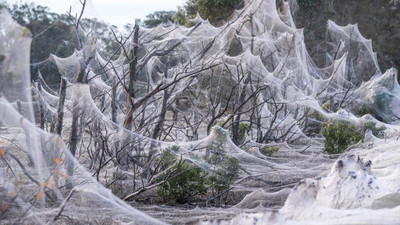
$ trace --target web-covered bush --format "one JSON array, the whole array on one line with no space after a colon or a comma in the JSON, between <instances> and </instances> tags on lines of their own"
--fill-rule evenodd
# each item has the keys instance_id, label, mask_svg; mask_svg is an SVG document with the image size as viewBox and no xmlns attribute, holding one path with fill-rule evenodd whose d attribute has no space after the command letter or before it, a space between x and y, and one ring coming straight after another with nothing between
<instances>
[{"instance_id":1,"label":"web-covered bush","mask_svg":"<svg viewBox=\"0 0 400 225\"><path fill-rule=\"evenodd\" d=\"M234 133L234 129L232 125L229 129L230 133L230 137L234 140L232 141L236 141L235 143L239 144L243 144L245 141L246 134L250 133L251 127L249 123L241 122L238 124L237 130L235 135Z\"/></svg>"},{"instance_id":2,"label":"web-covered bush","mask_svg":"<svg viewBox=\"0 0 400 225\"><path fill-rule=\"evenodd\" d=\"M234 183L238 176L239 165L239 161L233 157L229 156L225 154L214 154L206 161L215 166L211 174L207 177L206 182L207 186L211 189L213 195L219 194L225 191L230 188L230 186Z\"/></svg>"},{"instance_id":3,"label":"web-covered bush","mask_svg":"<svg viewBox=\"0 0 400 225\"><path fill-rule=\"evenodd\" d=\"M378 127L376 123L371 121L367 121L369 122L365 122L363 126L363 133L365 133L368 129L371 130L372 134L375 136L379 138L383 138L384 136L384 130L386 130L386 127L384 126L383 125Z\"/></svg>"},{"instance_id":4,"label":"web-covered bush","mask_svg":"<svg viewBox=\"0 0 400 225\"><path fill-rule=\"evenodd\" d=\"M199 195L204 195L207 190L205 186L204 181L205 173L198 167L188 162L178 158L176 154L170 151L176 151L180 148L178 146L174 146L169 149L170 150L166 150L155 160L160 162L161 175L156 178L156 183L165 180L167 181L156 189L157 194L165 203L173 205L179 203L177 204L182 204L187 203L190 199Z\"/></svg>"},{"instance_id":5,"label":"web-covered bush","mask_svg":"<svg viewBox=\"0 0 400 225\"><path fill-rule=\"evenodd\" d=\"M158 187L156 191L157 195L161 198L164 203L171 204L184 204L196 198L206 197L219 199L223 196L227 197L230 189L238 177L239 173L239 161L234 157L225 152L223 147L227 139L228 132L220 128L216 128L216 139L213 140L209 148L209 155L202 159L198 159L199 162L203 161L203 169L196 165L178 156L180 147L175 145L167 149L159 156L155 159L155 163L159 165L159 173L154 182L160 182L165 181L165 183ZM196 158L194 155L192 158Z\"/></svg>"},{"instance_id":6,"label":"web-covered bush","mask_svg":"<svg viewBox=\"0 0 400 225\"><path fill-rule=\"evenodd\" d=\"M360 141L362 137L360 133L356 127L347 122L338 121L336 122L324 122L322 129L321 134L325 137L324 144L325 151L330 154L337 154L343 152L349 145L354 144Z\"/></svg>"},{"instance_id":7,"label":"web-covered bush","mask_svg":"<svg viewBox=\"0 0 400 225\"><path fill-rule=\"evenodd\" d=\"M239 161L225 152L224 145L227 140L228 135L227 131L217 127L215 128L216 136L212 143L210 147L210 154L206 160L210 167L210 173L207 177L206 183L211 192L213 196L221 194L224 192L227 192L230 187L236 180L238 176L239 170Z\"/></svg>"},{"instance_id":8,"label":"web-covered bush","mask_svg":"<svg viewBox=\"0 0 400 225\"><path fill-rule=\"evenodd\" d=\"M279 146L272 146L264 145L259 148L259 149L262 154L267 156L271 156L274 152L275 153L279 151Z\"/></svg>"}]
</instances>

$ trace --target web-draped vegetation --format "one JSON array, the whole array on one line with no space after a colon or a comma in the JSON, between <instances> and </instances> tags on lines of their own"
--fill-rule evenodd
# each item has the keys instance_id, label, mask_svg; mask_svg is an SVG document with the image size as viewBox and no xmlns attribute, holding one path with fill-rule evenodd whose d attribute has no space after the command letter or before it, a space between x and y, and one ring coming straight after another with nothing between
<instances>
[{"instance_id":1,"label":"web-draped vegetation","mask_svg":"<svg viewBox=\"0 0 400 225\"><path fill-rule=\"evenodd\" d=\"M399 153L374 149L383 140L396 140L399 130L394 124L399 120L399 89L396 69L381 72L370 42L362 36L355 25L340 26L328 21L328 45L325 68L316 67L307 52L302 30L295 27L288 2L277 8L275 0L248 0L224 25L216 27L198 17L190 28L176 25L161 25L151 29L135 26L129 35L114 38L119 44L118 50L112 53L103 50L92 32L79 26L80 16L76 20L76 36L79 44L73 54L63 59L53 55L42 64L54 64L62 76L59 89L50 88L42 77L30 82L29 51L31 39L27 29L18 25L4 9L0 14L0 219L12 223L54 224L89 223L132 223L136 224L183 223L200 219L233 218L238 211L259 212L256 206L281 207L280 215L266 214L260 217L272 223L276 222L271 215L287 220L308 220L346 218L371 219L365 216L385 215L388 222L400 221L393 213L399 212L399 207L384 211L352 211L347 209L368 208L373 200L399 191L398 173L387 176L379 168L391 166L400 160ZM153 218L127 204L134 200L155 204L194 204L204 207L227 207L219 210L202 210L187 212L178 210L165 219L157 209L141 205ZM371 162L351 156L337 161L329 174L325 173L336 160L326 153L339 153L362 139L369 150L355 152L366 159L391 159L378 167L377 179L371 175ZM301 180L322 175L328 175L320 180L305 180L289 195L291 189ZM354 137L348 142L337 130ZM245 221L247 217L239 217L235 221ZM353 194L354 187L363 188Z\"/></svg>"}]
</instances>

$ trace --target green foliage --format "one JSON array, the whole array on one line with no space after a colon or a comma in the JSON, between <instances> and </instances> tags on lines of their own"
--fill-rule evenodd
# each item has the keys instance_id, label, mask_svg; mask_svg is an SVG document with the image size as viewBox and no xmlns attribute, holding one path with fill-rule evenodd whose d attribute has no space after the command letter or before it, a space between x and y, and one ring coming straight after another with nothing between
<instances>
[{"instance_id":1,"label":"green foliage","mask_svg":"<svg viewBox=\"0 0 400 225\"><path fill-rule=\"evenodd\" d=\"M218 194L228 189L234 183L238 176L239 166L239 161L235 158L227 155L222 152L214 152L211 157L208 158L207 161L211 166L211 170L210 174L206 177L206 183L213 193Z\"/></svg>"},{"instance_id":2,"label":"green foliage","mask_svg":"<svg viewBox=\"0 0 400 225\"><path fill-rule=\"evenodd\" d=\"M259 148L259 149L261 153L267 156L271 156L274 153L279 151L279 146L270 146L264 145Z\"/></svg>"},{"instance_id":3,"label":"green foliage","mask_svg":"<svg viewBox=\"0 0 400 225\"><path fill-rule=\"evenodd\" d=\"M213 194L218 194L224 191L230 187L234 183L238 176L239 168L239 161L235 158L228 155L225 151L224 146L227 140L228 132L219 127L215 127L216 137L213 141L210 147L211 154L206 160L210 167L210 173L207 177L207 181L206 182L211 189Z\"/></svg>"},{"instance_id":4,"label":"green foliage","mask_svg":"<svg viewBox=\"0 0 400 225\"><path fill-rule=\"evenodd\" d=\"M360 104L359 106L355 108L354 113L355 115L360 116L360 117L365 115L368 114L374 115L373 109L368 105L366 104Z\"/></svg>"},{"instance_id":5,"label":"green foliage","mask_svg":"<svg viewBox=\"0 0 400 225\"><path fill-rule=\"evenodd\" d=\"M216 129L217 134L215 139L210 146L210 155L204 159L206 163L203 168L199 168L198 166L186 161L180 162L177 155L179 150L179 146L172 146L171 148L167 149L155 160L156 164L160 164L159 170L161 171L155 180L155 182L159 182L168 179L168 181L157 188L156 193L166 204L184 204L194 198L202 196L208 193L212 196L218 195L228 190L232 184L236 181L239 171L239 161L225 152L223 146L227 139L227 132L222 129Z\"/></svg>"},{"instance_id":6,"label":"green foliage","mask_svg":"<svg viewBox=\"0 0 400 225\"><path fill-rule=\"evenodd\" d=\"M240 122L239 125L239 138L242 139L244 138L245 134L249 132L250 130L250 124L248 123Z\"/></svg>"},{"instance_id":7,"label":"green foliage","mask_svg":"<svg viewBox=\"0 0 400 225\"><path fill-rule=\"evenodd\" d=\"M365 122L363 126L363 132L364 134L366 130L370 129L373 135L377 137L382 138L384 137L384 132L382 131L386 130L386 128L385 126L377 127L375 122L369 121L367 122Z\"/></svg>"},{"instance_id":8,"label":"green foliage","mask_svg":"<svg viewBox=\"0 0 400 225\"><path fill-rule=\"evenodd\" d=\"M325 120L323 116L317 111L313 111L313 112L309 114L309 117L317 121L323 121Z\"/></svg>"},{"instance_id":9,"label":"green foliage","mask_svg":"<svg viewBox=\"0 0 400 225\"><path fill-rule=\"evenodd\" d=\"M176 12L174 11L157 11L153 13L146 16L146 18L144 21L144 23L145 27L152 28L158 26L159 24L163 24L174 21L174 18L173 18Z\"/></svg>"},{"instance_id":10,"label":"green foliage","mask_svg":"<svg viewBox=\"0 0 400 225\"><path fill-rule=\"evenodd\" d=\"M7 8L10 12L13 18L20 24L28 28L33 38L31 46L31 63L32 79L36 80L39 69L47 83L51 85L58 85L60 81L60 74L56 66L51 63L43 63L39 65L35 65L35 63L45 61L52 53L59 57L67 57L74 53L75 48L78 48L78 42L76 37L74 23L73 25L74 18L66 14L59 14L51 12L49 8L31 3L9 5L2 3L0 8ZM87 19L85 18L81 20L81 25L83 29L89 30L97 36L97 40L100 46L102 46L104 51L109 53L113 53L119 45L114 39L110 27L106 24L94 19Z\"/></svg>"},{"instance_id":11,"label":"green foliage","mask_svg":"<svg viewBox=\"0 0 400 225\"><path fill-rule=\"evenodd\" d=\"M243 122L239 122L238 133L238 135L237 140L233 140L238 142L234 142L236 143L241 144L245 141L245 134L247 134L250 130L251 128L249 123ZM233 126L229 127L230 133L231 138L234 138L233 131Z\"/></svg>"},{"instance_id":12,"label":"green foliage","mask_svg":"<svg viewBox=\"0 0 400 225\"><path fill-rule=\"evenodd\" d=\"M383 91L379 91L375 93L373 97L374 104L373 106L380 111L383 116L390 115L392 115L392 107L391 107L394 96L392 93L390 93Z\"/></svg>"},{"instance_id":13,"label":"green foliage","mask_svg":"<svg viewBox=\"0 0 400 225\"><path fill-rule=\"evenodd\" d=\"M357 106L353 111L355 115L360 117L366 115L366 114L370 114L373 117L382 122L386 122L386 120L379 116L379 114L374 110L373 105L363 104L361 104Z\"/></svg>"},{"instance_id":14,"label":"green foliage","mask_svg":"<svg viewBox=\"0 0 400 225\"><path fill-rule=\"evenodd\" d=\"M347 122L338 121L333 123L325 122L323 125L321 133L325 138L324 143L324 147L326 152L331 154L335 154L343 152L349 145L354 144L360 141L365 133L369 128L375 137L383 138L384 134L385 126L377 127L376 123L371 121L365 122L362 127L358 128L354 126Z\"/></svg>"},{"instance_id":15,"label":"green foliage","mask_svg":"<svg viewBox=\"0 0 400 225\"><path fill-rule=\"evenodd\" d=\"M173 205L178 203L179 204L183 204L188 202L192 198L198 195L204 195L207 190L204 184L204 178L205 174L200 168L185 161L181 163L178 163L179 160L176 154L171 152L173 152L180 148L174 145L171 149L164 151L155 161L161 161L161 175L156 178L154 182L159 182L167 178L169 173L173 172L172 176L168 180L167 182L157 188L156 192L160 198L162 198L165 203Z\"/></svg>"},{"instance_id":16,"label":"green foliage","mask_svg":"<svg viewBox=\"0 0 400 225\"><path fill-rule=\"evenodd\" d=\"M325 138L324 143L325 151L331 154L335 154L343 152L349 145L356 143L362 139L361 135L357 129L357 128L350 124L349 122L338 121L333 123L325 122L323 125L321 133Z\"/></svg>"},{"instance_id":17,"label":"green foliage","mask_svg":"<svg viewBox=\"0 0 400 225\"><path fill-rule=\"evenodd\" d=\"M379 84L386 88L387 90L391 91L393 90L395 81L391 75L390 77L386 77L381 79L379 82Z\"/></svg>"},{"instance_id":18,"label":"green foliage","mask_svg":"<svg viewBox=\"0 0 400 225\"><path fill-rule=\"evenodd\" d=\"M188 24L188 19L194 18L198 12L203 19L207 19L213 24L217 24L221 21L227 19L233 12L236 9L243 6L241 0L187 0L185 4L182 8L178 9L178 13L177 14L180 19L181 24ZM183 18L187 18L184 21Z\"/></svg>"},{"instance_id":19,"label":"green foliage","mask_svg":"<svg viewBox=\"0 0 400 225\"><path fill-rule=\"evenodd\" d=\"M324 58L325 52L325 48L318 48L326 39L327 30L326 23L328 19L332 20L341 25L353 24L357 23L359 29L364 36L372 39L373 50L377 52L378 61L382 71L392 67L400 68L400 51L397 50L400 43L400 36L396 35L400 27L400 5L398 1L388 0L373 1L369 0L359 0L355 1L343 0L327 1L305 0L297 0L299 8L295 15L295 20L297 27L303 27L305 42L311 56L317 61L317 65L323 66L325 62ZM375 73L375 71L370 72Z\"/></svg>"},{"instance_id":20,"label":"green foliage","mask_svg":"<svg viewBox=\"0 0 400 225\"><path fill-rule=\"evenodd\" d=\"M326 111L330 111L330 103L328 102L324 104L323 103L322 108Z\"/></svg>"},{"instance_id":21,"label":"green foliage","mask_svg":"<svg viewBox=\"0 0 400 225\"><path fill-rule=\"evenodd\" d=\"M67 15L63 14L62 15L50 12L49 8L31 3L29 4L25 3L23 4L15 4L11 6L1 6L7 8L10 12L13 18L20 24L27 27L33 37L31 47L31 63L36 63L47 59L51 52L59 57L65 57L71 55L74 51L76 39L70 19ZM45 64L39 68L31 65L32 79L36 80L38 69L40 69L45 79L51 84L59 84L60 76L57 68L49 64Z\"/></svg>"},{"instance_id":22,"label":"green foliage","mask_svg":"<svg viewBox=\"0 0 400 225\"><path fill-rule=\"evenodd\" d=\"M184 7L178 6L177 11L174 16L174 22L175 22L181 25L185 25L189 26L186 15L186 11L185 11Z\"/></svg>"}]
</instances>

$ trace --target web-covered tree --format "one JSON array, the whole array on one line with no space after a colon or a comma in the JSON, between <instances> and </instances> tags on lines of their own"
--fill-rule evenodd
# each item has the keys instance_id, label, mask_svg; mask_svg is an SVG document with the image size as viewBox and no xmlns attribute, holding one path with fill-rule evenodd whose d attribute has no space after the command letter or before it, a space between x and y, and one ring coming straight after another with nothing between
<instances>
[{"instance_id":1,"label":"web-covered tree","mask_svg":"<svg viewBox=\"0 0 400 225\"><path fill-rule=\"evenodd\" d=\"M226 20L233 12L236 9L243 7L243 0L187 0L183 7L178 8L178 11L176 17L177 21L182 24L187 24L189 23L188 19L192 19L196 17L197 13L204 19L208 19L211 23L217 25L221 24L221 21Z\"/></svg>"},{"instance_id":2,"label":"web-covered tree","mask_svg":"<svg viewBox=\"0 0 400 225\"><path fill-rule=\"evenodd\" d=\"M400 53L396 50L400 44L400 38L398 34L400 27L400 5L398 1L386 0L377 1L365 0L352 1L342 0L319 1L303 0L298 0L297 2L299 9L295 16L295 22L298 27L304 27L305 41L307 47L317 64L322 66L325 63L323 55L325 53L326 23L328 19L332 20L341 25L352 24L357 23L360 30L367 38L371 38L374 49L378 54L378 58L382 71L394 66L400 68Z\"/></svg>"},{"instance_id":3,"label":"web-covered tree","mask_svg":"<svg viewBox=\"0 0 400 225\"><path fill-rule=\"evenodd\" d=\"M72 27L67 15L63 14L62 15L50 12L50 8L31 3L29 4L25 3L20 5L16 4L11 6L4 4L0 6L0 8L7 8L15 20L20 24L27 27L31 33L33 38L31 48L31 64L32 78L36 80L38 73L38 67L36 63L46 60L51 53L60 57L65 57L70 55L73 53L76 40ZM60 77L57 68L51 65L47 65L40 67L40 69L45 79L51 84L59 83Z\"/></svg>"},{"instance_id":4,"label":"web-covered tree","mask_svg":"<svg viewBox=\"0 0 400 225\"><path fill-rule=\"evenodd\" d=\"M173 18L176 12L174 11L157 11L153 13L146 16L146 19L142 22L144 22L145 27L152 28L160 24L166 24L174 21L174 18Z\"/></svg>"}]
</instances>

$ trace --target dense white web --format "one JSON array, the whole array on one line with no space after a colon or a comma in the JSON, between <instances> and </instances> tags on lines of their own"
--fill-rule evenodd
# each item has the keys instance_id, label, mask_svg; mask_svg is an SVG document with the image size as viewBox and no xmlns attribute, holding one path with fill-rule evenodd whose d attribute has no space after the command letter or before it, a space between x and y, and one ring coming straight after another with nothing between
<instances>
[{"instance_id":1,"label":"dense white web","mask_svg":"<svg viewBox=\"0 0 400 225\"><path fill-rule=\"evenodd\" d=\"M59 224L143 224L186 223L204 220L224 219L227 224L261 223L282 224L340 224L365 223L378 224L384 216L386 225L399 223L400 206L380 210L380 199L392 194L399 196L400 187L397 182L400 175L398 143L399 131L399 85L397 81L397 70L391 69L382 74L370 41L361 35L356 25L338 26L333 21L328 21L329 43L326 55L326 67L318 68L309 56L304 43L303 30L296 28L287 1L278 9L274 0L245 0L244 9L235 11L230 20L220 27L215 27L199 16L193 20L195 26L191 28L176 25L166 26L161 25L153 29L139 28L136 39L133 31L112 57L104 52L91 34L80 30L84 46L70 56L62 59L52 54L44 63L54 64L66 81L65 104L61 110L64 114L61 136L55 134L58 119L61 91L49 89L44 79L31 83L29 68L29 55L30 39L27 29L18 25L5 10L0 13L0 219L10 223ZM207 207L188 210L132 203L137 210L122 200L133 200L141 194L151 193L160 175L156 161L167 150L219 179L224 179L217 171L231 172L223 165L213 164L208 160L213 155L222 154L237 160L239 165L239 176L231 186L231 196L225 208L206 208L218 198L205 199ZM316 132L323 122L329 120L343 120L358 126L372 122L378 127L385 127L380 140L367 131L365 139L339 158L323 153L323 140ZM368 114L360 117L353 114L363 105L368 105L381 121ZM232 132L237 124L248 124L251 128L239 138ZM131 67L134 61L136 70L133 89L128 91ZM83 80L79 81L80 74L84 74ZM131 123L127 118L131 111Z\"/></svg>"}]
</instances>

